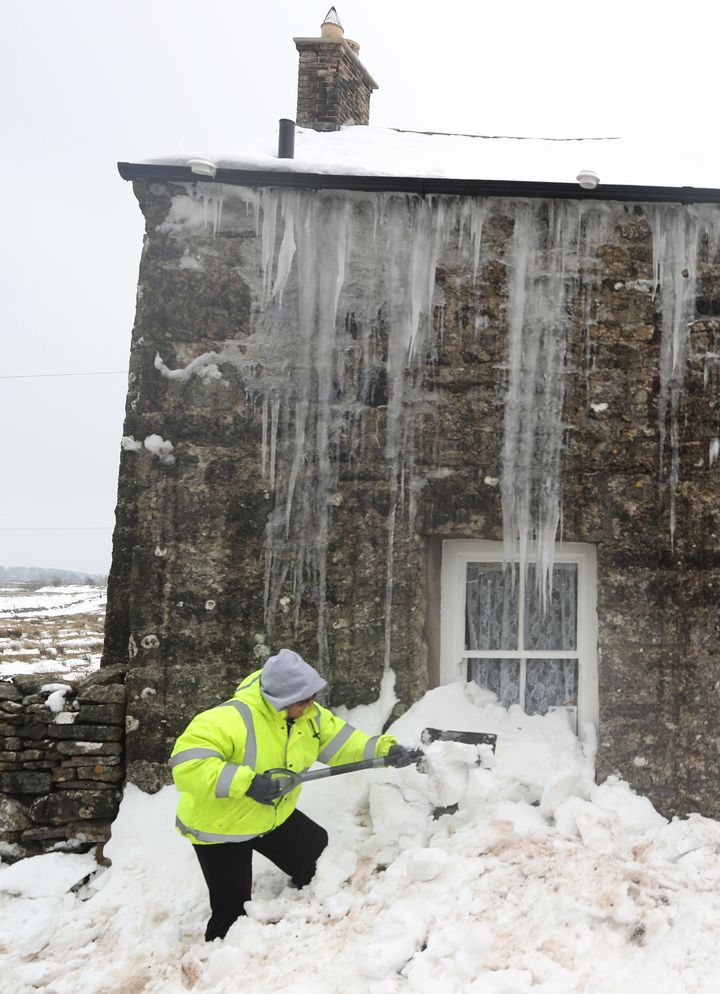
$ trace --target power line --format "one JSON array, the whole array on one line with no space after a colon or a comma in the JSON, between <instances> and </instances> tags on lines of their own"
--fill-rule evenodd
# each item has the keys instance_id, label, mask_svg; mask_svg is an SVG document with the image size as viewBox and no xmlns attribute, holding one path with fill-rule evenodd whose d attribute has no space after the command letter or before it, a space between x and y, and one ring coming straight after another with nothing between
<instances>
[{"instance_id":1,"label":"power line","mask_svg":"<svg viewBox=\"0 0 720 994\"><path fill-rule=\"evenodd\" d=\"M24 526L19 527L0 527L0 531L5 532L32 531L77 531L112 530L114 526Z\"/></svg>"},{"instance_id":2,"label":"power line","mask_svg":"<svg viewBox=\"0 0 720 994\"><path fill-rule=\"evenodd\" d=\"M86 376L117 375L127 375L128 370L120 371L100 371L78 372L49 373L41 374L27 374L5 375L0 375L0 379L43 378L65 377Z\"/></svg>"}]
</instances>

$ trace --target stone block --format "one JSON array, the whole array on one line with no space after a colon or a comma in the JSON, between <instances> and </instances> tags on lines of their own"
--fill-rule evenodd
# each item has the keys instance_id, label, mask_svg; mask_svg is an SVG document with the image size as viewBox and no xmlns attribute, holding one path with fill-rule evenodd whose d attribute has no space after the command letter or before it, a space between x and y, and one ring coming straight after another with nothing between
<instances>
[{"instance_id":1,"label":"stone block","mask_svg":"<svg viewBox=\"0 0 720 994\"><path fill-rule=\"evenodd\" d=\"M84 724L76 724L70 725L51 725L48 729L48 734L51 739L63 739L105 741L119 741L123 735L123 729L119 727Z\"/></svg>"},{"instance_id":2,"label":"stone block","mask_svg":"<svg viewBox=\"0 0 720 994\"><path fill-rule=\"evenodd\" d=\"M25 763L42 760L45 755L44 751L36 749L24 749L19 754L19 758L21 762Z\"/></svg>"},{"instance_id":3,"label":"stone block","mask_svg":"<svg viewBox=\"0 0 720 994\"><path fill-rule=\"evenodd\" d=\"M14 735L18 734L18 727L23 725L25 722L25 717L21 714L12 715L6 714L2 714L0 722L0 735Z\"/></svg>"},{"instance_id":4,"label":"stone block","mask_svg":"<svg viewBox=\"0 0 720 994\"><path fill-rule=\"evenodd\" d=\"M46 684L55 683L68 683L65 673L59 673L45 672L36 674L21 674L13 676L13 682L15 686L25 698L34 697L36 703L42 703L47 695L40 694L40 688Z\"/></svg>"},{"instance_id":5,"label":"stone block","mask_svg":"<svg viewBox=\"0 0 720 994\"><path fill-rule=\"evenodd\" d=\"M64 827L58 826L53 827L42 827L32 828L22 832L21 839L24 842L53 840L56 839L62 839L66 837L66 831Z\"/></svg>"},{"instance_id":6,"label":"stone block","mask_svg":"<svg viewBox=\"0 0 720 994\"><path fill-rule=\"evenodd\" d=\"M60 791L71 790L76 791L99 790L104 790L111 789L119 785L119 781L115 780L108 782L100 780L78 780L62 781L54 784L54 789Z\"/></svg>"},{"instance_id":7,"label":"stone block","mask_svg":"<svg viewBox=\"0 0 720 994\"><path fill-rule=\"evenodd\" d=\"M82 680L78 685L78 696L82 698L87 696L89 689L121 684L124 682L125 677L128 668L127 664L116 664L118 665L103 666Z\"/></svg>"},{"instance_id":8,"label":"stone block","mask_svg":"<svg viewBox=\"0 0 720 994\"><path fill-rule=\"evenodd\" d=\"M0 681L0 701L5 702L21 702L22 695L18 689L11 683L4 681Z\"/></svg>"},{"instance_id":9,"label":"stone block","mask_svg":"<svg viewBox=\"0 0 720 994\"><path fill-rule=\"evenodd\" d=\"M0 790L8 793L31 794L40 794L47 793L51 788L51 777L49 773L38 771L30 770L0 774Z\"/></svg>"},{"instance_id":10,"label":"stone block","mask_svg":"<svg viewBox=\"0 0 720 994\"><path fill-rule=\"evenodd\" d=\"M34 801L31 810L31 815L36 822L48 823L52 825L88 820L111 819L115 817L119 803L119 794L113 790L78 790L74 791L68 790Z\"/></svg>"},{"instance_id":11,"label":"stone block","mask_svg":"<svg viewBox=\"0 0 720 994\"><path fill-rule=\"evenodd\" d=\"M29 855L35 854L27 850L27 847L20 845L18 841L20 835L17 835L17 839L0 839L0 857L9 864L11 864Z\"/></svg>"},{"instance_id":12,"label":"stone block","mask_svg":"<svg viewBox=\"0 0 720 994\"><path fill-rule=\"evenodd\" d=\"M22 744L20 738L12 737L8 737L5 741L5 747L8 751L12 752L16 752L22 749Z\"/></svg>"},{"instance_id":13,"label":"stone block","mask_svg":"<svg viewBox=\"0 0 720 994\"><path fill-rule=\"evenodd\" d=\"M38 705L44 708L48 695L45 693L34 693L30 694L26 694L23 698L23 706L27 709L34 705Z\"/></svg>"},{"instance_id":14,"label":"stone block","mask_svg":"<svg viewBox=\"0 0 720 994\"><path fill-rule=\"evenodd\" d=\"M104 756L111 755L118 756L122 755L123 749L122 745L118 742L105 742L86 740L81 741L60 741L55 744L55 748L58 753L64 756L88 756L93 755Z\"/></svg>"},{"instance_id":15,"label":"stone block","mask_svg":"<svg viewBox=\"0 0 720 994\"><path fill-rule=\"evenodd\" d=\"M166 762L158 763L142 760L127 762L127 777L128 781L137 785L144 791L148 793L157 793L162 787L172 783L172 777Z\"/></svg>"},{"instance_id":16,"label":"stone block","mask_svg":"<svg viewBox=\"0 0 720 994\"><path fill-rule=\"evenodd\" d=\"M42 717L49 721L53 720L53 713L44 702L40 703L30 704L25 707L26 713Z\"/></svg>"},{"instance_id":17,"label":"stone block","mask_svg":"<svg viewBox=\"0 0 720 994\"><path fill-rule=\"evenodd\" d=\"M120 703L96 704L83 702L81 705L78 720L83 723L102 724L118 724L124 726L125 718L125 705Z\"/></svg>"},{"instance_id":18,"label":"stone block","mask_svg":"<svg viewBox=\"0 0 720 994\"><path fill-rule=\"evenodd\" d=\"M23 705L17 701L11 700L2 700L0 697L0 714L15 714L23 712Z\"/></svg>"},{"instance_id":19,"label":"stone block","mask_svg":"<svg viewBox=\"0 0 720 994\"><path fill-rule=\"evenodd\" d=\"M75 767L87 767L100 763L104 766L124 766L122 756L114 755L74 755L76 756L66 757L63 761L63 765Z\"/></svg>"},{"instance_id":20,"label":"stone block","mask_svg":"<svg viewBox=\"0 0 720 994\"><path fill-rule=\"evenodd\" d=\"M109 704L125 704L126 696L126 691L123 684L114 684L104 685L94 684L80 690L77 700L82 705L86 703Z\"/></svg>"},{"instance_id":21,"label":"stone block","mask_svg":"<svg viewBox=\"0 0 720 994\"><path fill-rule=\"evenodd\" d=\"M0 795L0 833L14 832L18 832L30 827L32 823L26 805L16 799Z\"/></svg>"},{"instance_id":22,"label":"stone block","mask_svg":"<svg viewBox=\"0 0 720 994\"><path fill-rule=\"evenodd\" d=\"M100 782L115 783L122 781L125 772L118 766L107 766L101 763L98 763L92 766L77 767L77 774L80 780L92 780Z\"/></svg>"},{"instance_id":23,"label":"stone block","mask_svg":"<svg viewBox=\"0 0 720 994\"><path fill-rule=\"evenodd\" d=\"M69 824L64 829L69 840L84 843L102 844L108 841L111 835L111 823L104 821L84 821L79 823Z\"/></svg>"},{"instance_id":24,"label":"stone block","mask_svg":"<svg viewBox=\"0 0 720 994\"><path fill-rule=\"evenodd\" d=\"M69 781L73 781L77 779L76 769L72 767L60 767L52 770L52 780L55 785Z\"/></svg>"},{"instance_id":25,"label":"stone block","mask_svg":"<svg viewBox=\"0 0 720 994\"><path fill-rule=\"evenodd\" d=\"M15 729L15 734L19 734L22 738L36 741L48 737L48 724L42 724L36 720L32 722L28 721L20 727Z\"/></svg>"}]
</instances>

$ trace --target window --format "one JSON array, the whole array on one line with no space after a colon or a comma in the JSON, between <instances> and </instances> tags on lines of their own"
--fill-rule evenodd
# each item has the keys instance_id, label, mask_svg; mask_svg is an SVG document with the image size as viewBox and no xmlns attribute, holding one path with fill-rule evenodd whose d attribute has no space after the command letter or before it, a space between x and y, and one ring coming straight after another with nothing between
<instances>
[{"instance_id":1,"label":"window","mask_svg":"<svg viewBox=\"0 0 720 994\"><path fill-rule=\"evenodd\" d=\"M530 561L524 576L517 563L504 564L502 543L452 540L443 542L441 605L441 682L445 683L462 678L472 680L494 692L504 707L519 703L528 714L543 714L558 708L565 708L576 731L584 722L597 722L597 643L595 550L593 546L570 544L556 545L552 590L545 605L536 585L536 562Z\"/></svg>"}]
</instances>

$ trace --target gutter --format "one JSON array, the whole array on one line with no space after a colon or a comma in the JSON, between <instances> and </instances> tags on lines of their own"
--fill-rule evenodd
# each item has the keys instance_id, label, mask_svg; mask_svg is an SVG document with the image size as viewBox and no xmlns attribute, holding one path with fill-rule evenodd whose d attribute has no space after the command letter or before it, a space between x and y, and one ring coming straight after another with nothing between
<instances>
[{"instance_id":1,"label":"gutter","mask_svg":"<svg viewBox=\"0 0 720 994\"><path fill-rule=\"evenodd\" d=\"M701 203L720 203L720 189L711 188L626 185L600 185L593 189L583 189L576 183L463 179L432 177L409 177L366 175L348 175L225 168L218 168L214 177L200 178L186 166L139 164L120 162L117 169L124 180L141 180L152 183L218 184L295 189L410 193L422 195L440 194L462 196L510 198L593 200L629 202L653 202L682 204Z\"/></svg>"}]
</instances>

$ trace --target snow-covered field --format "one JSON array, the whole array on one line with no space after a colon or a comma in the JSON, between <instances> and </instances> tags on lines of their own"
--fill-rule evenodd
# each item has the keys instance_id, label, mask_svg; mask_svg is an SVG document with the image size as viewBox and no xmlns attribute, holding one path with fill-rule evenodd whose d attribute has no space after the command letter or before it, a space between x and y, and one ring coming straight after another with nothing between
<instances>
[{"instance_id":1,"label":"snow-covered field","mask_svg":"<svg viewBox=\"0 0 720 994\"><path fill-rule=\"evenodd\" d=\"M98 667L102 650L106 597L106 588L97 586L51 586L35 589L27 585L17 584L0 588L0 680L16 674L53 673L64 674L69 677L83 675Z\"/></svg>"},{"instance_id":2,"label":"snow-covered field","mask_svg":"<svg viewBox=\"0 0 720 994\"><path fill-rule=\"evenodd\" d=\"M282 873L256 855L256 884L248 918L238 921L225 940L206 945L202 935L208 911L204 886L189 844L174 834L174 789L150 796L128 786L108 849L112 868L97 868L91 856L51 853L0 869L0 973L2 994L182 994L188 990L210 994L514 994L716 994L720 987L720 823L696 815L669 823L621 781L593 784L591 744L582 748L559 713L540 718L498 708L482 691L456 684L432 691L395 724L395 730L405 744L416 744L423 726L495 731L500 735L495 757L484 748L482 768L475 765L476 750L453 742L429 746L427 775L413 769L372 771L306 785L300 808L327 826L332 840L311 886L300 892L290 890ZM433 818L433 808L459 801L458 813ZM371 709L365 708L365 727L371 731Z\"/></svg>"}]
</instances>

